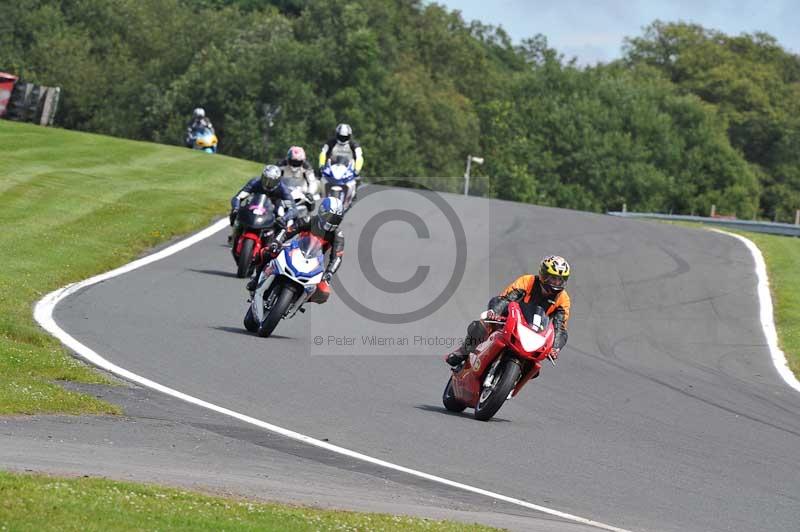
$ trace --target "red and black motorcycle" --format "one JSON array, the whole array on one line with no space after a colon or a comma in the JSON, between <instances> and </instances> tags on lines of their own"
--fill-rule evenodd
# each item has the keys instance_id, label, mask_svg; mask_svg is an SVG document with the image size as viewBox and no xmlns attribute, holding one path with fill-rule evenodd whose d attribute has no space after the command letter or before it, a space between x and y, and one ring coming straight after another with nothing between
<instances>
[{"instance_id":1,"label":"red and black motorcycle","mask_svg":"<svg viewBox=\"0 0 800 532\"><path fill-rule=\"evenodd\" d=\"M550 354L555 334L553 325L543 308L536 307L530 311L530 316L525 316L518 302L510 302L507 319L491 320L484 319L484 323L497 328L469 356L462 366L454 370L443 393L443 404L448 411L461 412L467 407L474 408L474 417L479 420L487 421L493 417L506 400L516 396L527 382L539 373L542 361L548 357L555 364Z\"/></svg>"},{"instance_id":2,"label":"red and black motorcycle","mask_svg":"<svg viewBox=\"0 0 800 532\"><path fill-rule=\"evenodd\" d=\"M243 278L252 274L258 262L261 249L268 244L274 233L275 215L273 211L273 205L268 196L261 194L256 194L249 203L240 207L237 216L237 220L242 229L240 234L232 246L232 253L237 265L237 277Z\"/></svg>"}]
</instances>

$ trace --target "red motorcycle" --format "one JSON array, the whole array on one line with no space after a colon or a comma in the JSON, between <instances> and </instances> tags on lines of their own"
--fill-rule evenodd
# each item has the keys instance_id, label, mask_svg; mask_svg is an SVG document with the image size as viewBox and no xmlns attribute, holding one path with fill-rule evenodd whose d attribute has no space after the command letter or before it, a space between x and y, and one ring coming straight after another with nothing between
<instances>
[{"instance_id":1,"label":"red motorcycle","mask_svg":"<svg viewBox=\"0 0 800 532\"><path fill-rule=\"evenodd\" d=\"M516 396L527 382L539 373L542 361L547 358L555 365L550 353L554 340L554 326L544 310L537 306L527 318L518 302L510 302L508 309L508 318L493 320L483 319L484 323L497 327L486 340L477 347L460 368L454 369L443 394L443 404L448 411L461 412L467 407L474 408L474 417L479 420L487 421L493 417L506 400Z\"/></svg>"}]
</instances>

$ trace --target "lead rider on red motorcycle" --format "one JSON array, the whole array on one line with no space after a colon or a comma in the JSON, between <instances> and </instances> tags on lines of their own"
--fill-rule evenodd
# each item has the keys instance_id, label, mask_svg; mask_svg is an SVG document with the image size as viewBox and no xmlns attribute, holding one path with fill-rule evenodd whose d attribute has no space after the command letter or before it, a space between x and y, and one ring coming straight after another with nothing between
<instances>
[{"instance_id":1,"label":"lead rider on red motorcycle","mask_svg":"<svg viewBox=\"0 0 800 532\"><path fill-rule=\"evenodd\" d=\"M543 307L554 324L555 338L550 355L553 359L557 358L560 350L568 340L567 327L570 314L570 299L565 289L566 283L570 275L570 266L563 257L550 255L544 258L540 264L539 275L522 275L511 284L498 296L494 297L489 301L487 319L493 320L507 316L508 306L511 301L517 301L521 307ZM461 365L477 346L488 338L493 329L481 320L475 320L467 327L467 335L462 345L447 356L447 362L455 368Z\"/></svg>"}]
</instances>

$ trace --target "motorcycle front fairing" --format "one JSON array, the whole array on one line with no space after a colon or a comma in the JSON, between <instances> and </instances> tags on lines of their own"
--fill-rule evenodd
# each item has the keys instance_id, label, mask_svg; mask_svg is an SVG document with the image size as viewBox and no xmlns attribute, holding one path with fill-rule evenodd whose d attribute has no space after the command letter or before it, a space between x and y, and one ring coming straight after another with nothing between
<instances>
[{"instance_id":1,"label":"motorcycle front fairing","mask_svg":"<svg viewBox=\"0 0 800 532\"><path fill-rule=\"evenodd\" d=\"M326 194L340 199L347 208L355 195L357 177L352 160L342 156L337 156L334 160L328 162L322 172L322 176L325 181Z\"/></svg>"},{"instance_id":2,"label":"motorcycle front fairing","mask_svg":"<svg viewBox=\"0 0 800 532\"><path fill-rule=\"evenodd\" d=\"M330 184L343 186L350 182L355 181L356 177L355 170L352 161L343 162L338 160L332 163L330 161L323 170L322 174L325 180Z\"/></svg>"},{"instance_id":3,"label":"motorcycle front fairing","mask_svg":"<svg viewBox=\"0 0 800 532\"><path fill-rule=\"evenodd\" d=\"M323 241L309 232L305 232L296 236L286 243L280 254L274 259L261 271L251 303L253 314L259 322L264 320L264 295L277 279L281 277L300 286L303 290L302 294L291 306L286 315L293 315L307 300L322 280L324 269Z\"/></svg>"},{"instance_id":4,"label":"motorcycle front fairing","mask_svg":"<svg viewBox=\"0 0 800 532\"><path fill-rule=\"evenodd\" d=\"M530 323L526 320L523 310L516 302L509 306L509 321L513 320L517 323L513 328L513 333L509 337L509 343L515 351L526 353L522 356L530 362L530 367L521 377L512 392L511 397L515 397L529 380L538 374L541 368L541 363L548 355L552 347L555 337L555 332L552 322L543 308L537 307L530 314Z\"/></svg>"},{"instance_id":5,"label":"motorcycle front fairing","mask_svg":"<svg viewBox=\"0 0 800 532\"><path fill-rule=\"evenodd\" d=\"M271 230L275 222L275 216L273 212L273 206L268 196L264 194L256 194L247 204L240 206L238 217L238 222L243 229L233 249L234 258L238 259L241 252L242 246L245 240L249 239L254 241L253 254L257 257L264 244L264 238L268 239L273 234Z\"/></svg>"},{"instance_id":6,"label":"motorcycle front fairing","mask_svg":"<svg viewBox=\"0 0 800 532\"><path fill-rule=\"evenodd\" d=\"M212 130L207 128L205 128L194 132L194 149L201 150L210 153L216 153L217 145L218 141L216 136Z\"/></svg>"},{"instance_id":7,"label":"motorcycle front fairing","mask_svg":"<svg viewBox=\"0 0 800 532\"><path fill-rule=\"evenodd\" d=\"M240 208L239 218L239 222L243 227L258 230L269 228L275 223L275 216L273 212L273 206L268 197L262 193L254 197L254 201Z\"/></svg>"}]
</instances>

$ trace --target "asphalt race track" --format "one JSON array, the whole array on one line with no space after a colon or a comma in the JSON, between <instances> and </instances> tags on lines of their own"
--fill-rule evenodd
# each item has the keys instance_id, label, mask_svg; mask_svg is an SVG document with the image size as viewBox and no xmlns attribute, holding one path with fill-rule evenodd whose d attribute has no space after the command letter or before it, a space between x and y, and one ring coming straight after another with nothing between
<instances>
[{"instance_id":1,"label":"asphalt race track","mask_svg":"<svg viewBox=\"0 0 800 532\"><path fill-rule=\"evenodd\" d=\"M233 277L235 267L222 232L164 260L81 291L57 306L54 319L70 334L117 365L175 389L250 416L384 460L572 514L632 530L685 531L797 531L800 523L800 395L784 384L773 367L760 325L753 261L746 247L732 237L707 231L534 206L453 196L375 189L346 216L347 251L331 301L278 325L273 338L260 339L243 331L242 318L246 308L244 281ZM568 287L573 303L569 342L555 368L549 366L487 424L442 410L441 395L449 372L442 359L451 338L463 337L467 323L484 308L487 300L517 276L533 269L545 253L563 254L572 264L574 276ZM439 308L416 312L443 292ZM366 309L341 299L341 287Z\"/></svg>"}]
</instances>

